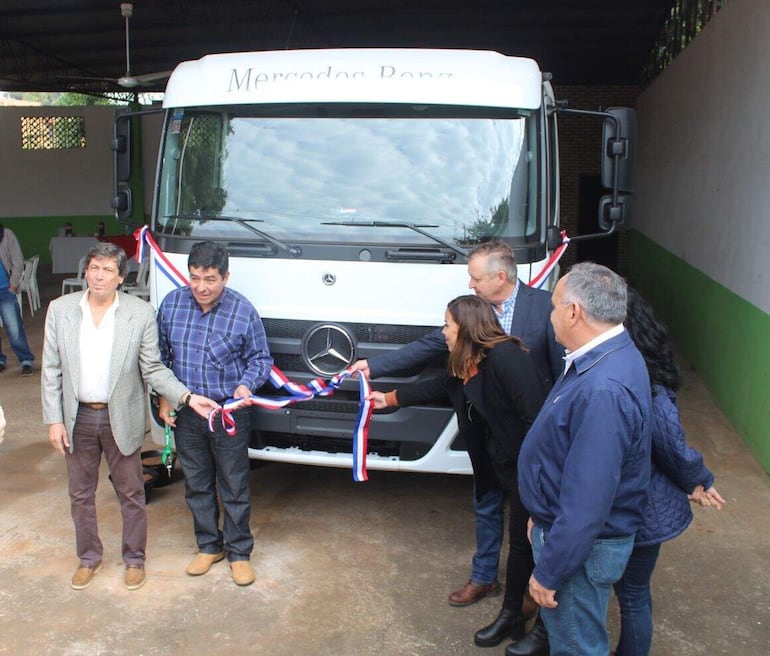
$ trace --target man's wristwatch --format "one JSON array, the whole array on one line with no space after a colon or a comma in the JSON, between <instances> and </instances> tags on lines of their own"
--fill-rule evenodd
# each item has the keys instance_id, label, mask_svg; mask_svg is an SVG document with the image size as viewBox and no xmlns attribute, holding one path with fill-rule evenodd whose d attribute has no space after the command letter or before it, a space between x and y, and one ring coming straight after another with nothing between
<instances>
[{"instance_id":1,"label":"man's wristwatch","mask_svg":"<svg viewBox=\"0 0 770 656\"><path fill-rule=\"evenodd\" d=\"M189 407L192 395L192 393L188 392L186 396L183 398L182 402L182 406Z\"/></svg>"}]
</instances>

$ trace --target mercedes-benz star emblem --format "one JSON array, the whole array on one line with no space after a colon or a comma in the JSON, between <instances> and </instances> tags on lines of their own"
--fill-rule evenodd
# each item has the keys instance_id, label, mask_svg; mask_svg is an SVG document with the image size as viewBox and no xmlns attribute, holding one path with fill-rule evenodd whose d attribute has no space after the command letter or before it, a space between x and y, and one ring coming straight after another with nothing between
<instances>
[{"instance_id":1,"label":"mercedes-benz star emblem","mask_svg":"<svg viewBox=\"0 0 770 656\"><path fill-rule=\"evenodd\" d=\"M326 377L336 375L353 363L355 356L355 344L354 339L350 332L340 325L327 323L315 325L308 330L303 337L301 353L304 362L313 372Z\"/></svg>"},{"instance_id":2,"label":"mercedes-benz star emblem","mask_svg":"<svg viewBox=\"0 0 770 656\"><path fill-rule=\"evenodd\" d=\"M327 272L322 275L322 280L325 285L330 286L335 284L336 282L336 277L334 274L330 273Z\"/></svg>"}]
</instances>

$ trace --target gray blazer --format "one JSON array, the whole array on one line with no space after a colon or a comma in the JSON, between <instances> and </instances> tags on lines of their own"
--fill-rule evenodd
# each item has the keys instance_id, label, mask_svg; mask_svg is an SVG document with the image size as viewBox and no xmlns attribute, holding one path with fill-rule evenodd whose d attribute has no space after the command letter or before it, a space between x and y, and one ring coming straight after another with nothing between
<instances>
[{"instance_id":1,"label":"gray blazer","mask_svg":"<svg viewBox=\"0 0 770 656\"><path fill-rule=\"evenodd\" d=\"M119 292L119 304L115 319L115 333L110 365L108 408L111 428L117 445L124 455L129 455L139 448L144 440L146 424L145 383L173 402L182 397L188 390L160 360L155 312L150 304L134 296ZM50 303L46 315L41 377L43 420L45 424L64 423L70 440L70 451L74 451L73 432L79 404L77 393L79 386L79 340L82 312L79 303L86 291L63 295Z\"/></svg>"}]
</instances>

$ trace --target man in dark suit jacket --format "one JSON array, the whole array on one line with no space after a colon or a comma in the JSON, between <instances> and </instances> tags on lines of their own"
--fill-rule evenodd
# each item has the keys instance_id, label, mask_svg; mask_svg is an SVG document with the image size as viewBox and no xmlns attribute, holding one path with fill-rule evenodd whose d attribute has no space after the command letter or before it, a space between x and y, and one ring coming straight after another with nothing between
<instances>
[{"instance_id":1,"label":"man in dark suit jacket","mask_svg":"<svg viewBox=\"0 0 770 656\"><path fill-rule=\"evenodd\" d=\"M492 305L504 330L522 340L535 364L550 388L563 370L564 349L556 342L550 319L551 308L550 293L531 288L518 279L514 252L505 242L494 240L480 245L468 255L469 288ZM474 557L471 577L464 587L449 595L449 604L455 606L467 606L487 596L500 594L497 579L500 551L503 538L503 492L499 489L486 490L479 497L477 488L474 498L477 548ZM437 356L445 355L449 352L440 327L421 338L394 351L356 362L352 367L371 378L397 374L424 366ZM474 479L481 470L492 466L473 457ZM473 445L468 445L469 452L485 454L485 448L473 449ZM470 439L479 439L472 434L464 435L467 445Z\"/></svg>"},{"instance_id":2,"label":"man in dark suit jacket","mask_svg":"<svg viewBox=\"0 0 770 656\"><path fill-rule=\"evenodd\" d=\"M549 292L529 287L519 280L511 327L506 331L520 338L528 349L529 353L549 387L553 385L564 367L564 349L556 342L550 320L551 305ZM399 349L376 356L368 360L359 360L353 366L358 370L362 370L371 378L394 375L425 365L438 356L446 355L448 351L440 327ZM510 298L517 281L514 277L513 282L506 280L504 289L509 292L505 299ZM476 291L478 295L494 305L494 301Z\"/></svg>"}]
</instances>

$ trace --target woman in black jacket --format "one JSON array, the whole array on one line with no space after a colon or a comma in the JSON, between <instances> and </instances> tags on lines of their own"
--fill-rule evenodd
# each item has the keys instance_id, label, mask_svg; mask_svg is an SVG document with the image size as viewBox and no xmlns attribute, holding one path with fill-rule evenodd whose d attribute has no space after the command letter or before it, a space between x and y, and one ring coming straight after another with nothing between
<instances>
[{"instance_id":1,"label":"woman in black jacket","mask_svg":"<svg viewBox=\"0 0 770 656\"><path fill-rule=\"evenodd\" d=\"M388 407L418 405L450 401L457 415L461 438L465 440L473 466L477 497L491 486L503 488L509 494L509 550L503 608L493 623L476 632L474 640L478 646L496 646L508 637L516 641L523 636L525 621L522 605L534 563L526 532L528 514L519 500L516 481L516 463L522 442L546 396L547 387L518 338L507 335L500 326L490 305L472 294L455 298L447 307L443 332L449 351L448 374L417 385L406 385L387 393L373 392L371 397L377 409Z\"/></svg>"}]
</instances>

